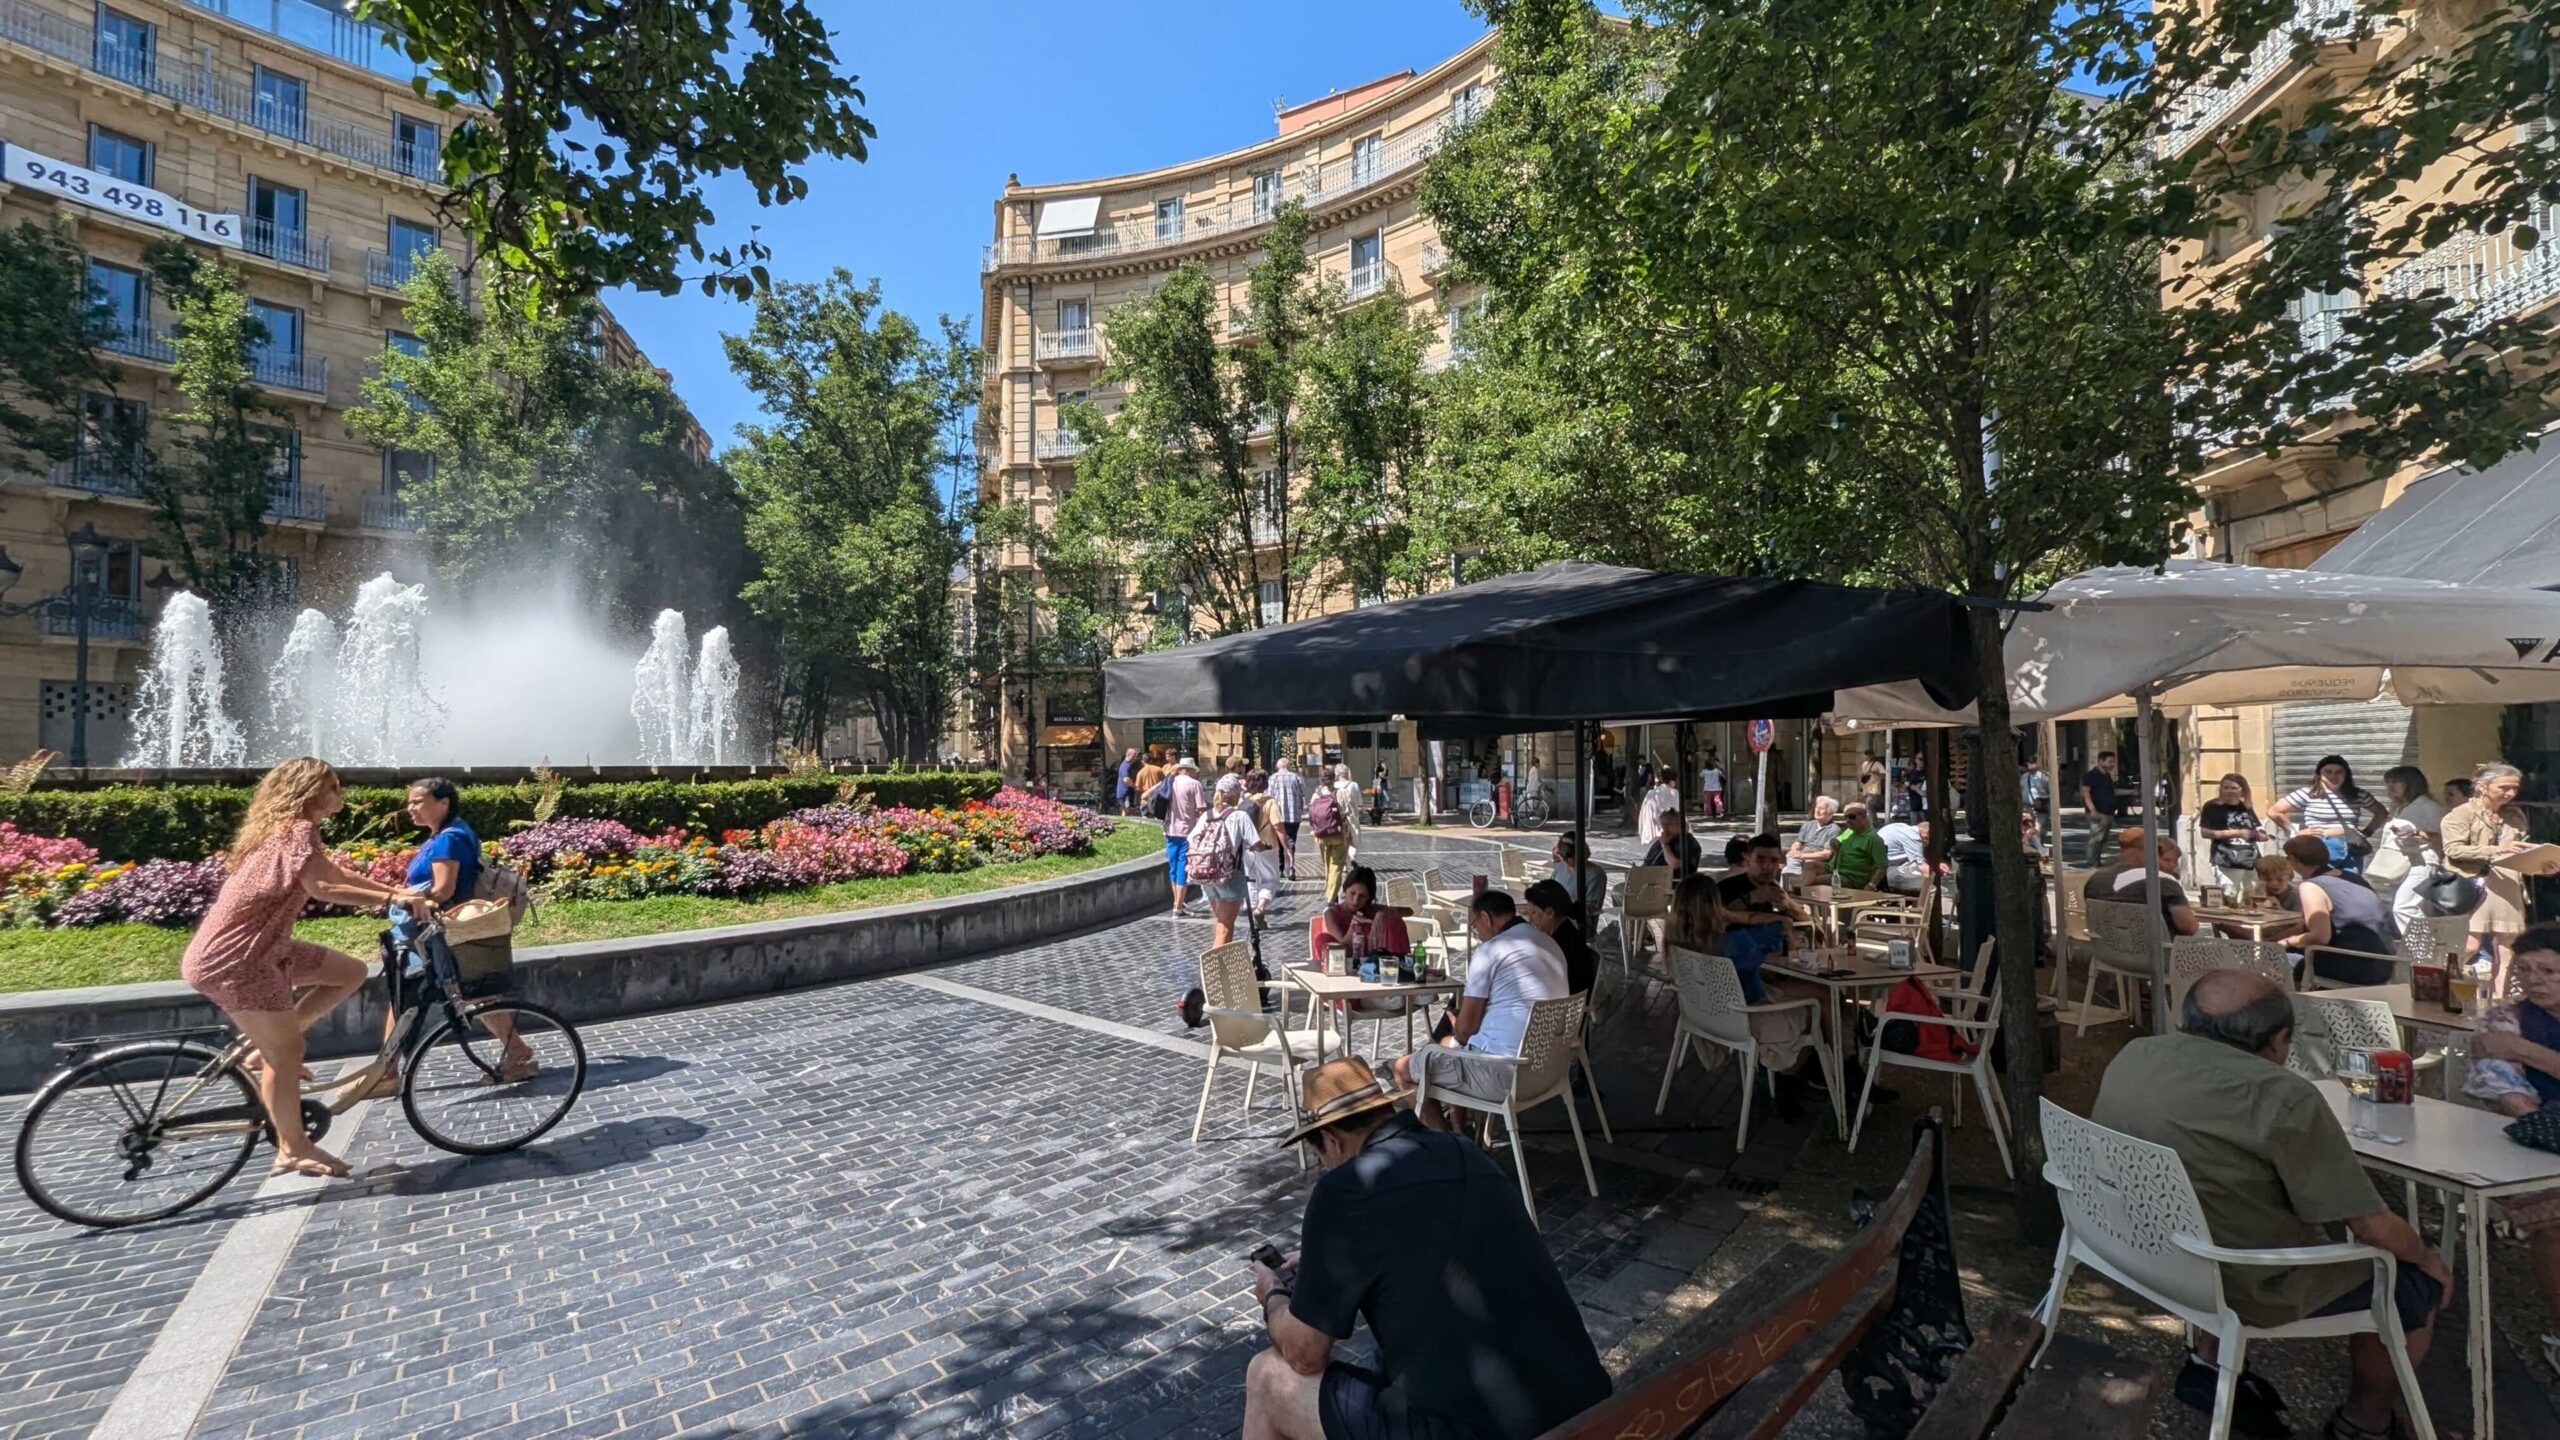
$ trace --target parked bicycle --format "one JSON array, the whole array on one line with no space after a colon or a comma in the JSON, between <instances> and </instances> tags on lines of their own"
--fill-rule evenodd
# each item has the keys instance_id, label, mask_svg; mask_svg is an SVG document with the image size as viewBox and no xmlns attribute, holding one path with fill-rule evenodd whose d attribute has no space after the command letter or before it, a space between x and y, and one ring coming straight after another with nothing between
<instances>
[{"instance_id":1,"label":"parked bicycle","mask_svg":"<svg viewBox=\"0 0 2560 1440\"><path fill-rule=\"evenodd\" d=\"M1543 828L1551 816L1551 807L1543 792L1543 785L1539 791L1516 796L1513 802L1510 823L1515 829L1534 830ZM1470 824L1479 829L1492 828L1499 817L1494 799L1485 798L1469 803L1466 813Z\"/></svg>"},{"instance_id":2,"label":"parked bicycle","mask_svg":"<svg viewBox=\"0 0 2560 1440\"><path fill-rule=\"evenodd\" d=\"M16 1178L33 1203L63 1220L104 1229L173 1217L212 1196L240 1172L262 1141L272 1144L272 1123L243 1064L255 1048L227 1024L62 1041L73 1061L36 1091L14 1144ZM314 1142L397 1065L402 1109L412 1127L432 1145L469 1156L520 1148L552 1129L583 1092L587 1056L574 1026L544 1006L506 996L459 1000L456 978L427 964L426 936L440 931L430 925L409 945L383 947L383 970L395 1019L377 1055L350 1075L303 1085L302 1123ZM511 1029L535 1057L532 1073L504 1064L504 1037Z\"/></svg>"}]
</instances>

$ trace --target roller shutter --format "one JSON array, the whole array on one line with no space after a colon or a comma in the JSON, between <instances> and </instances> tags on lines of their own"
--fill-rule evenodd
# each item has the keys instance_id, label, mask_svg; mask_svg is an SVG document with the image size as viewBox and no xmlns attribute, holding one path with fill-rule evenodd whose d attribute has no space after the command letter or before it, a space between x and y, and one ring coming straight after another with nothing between
<instances>
[{"instance_id":1,"label":"roller shutter","mask_svg":"<svg viewBox=\"0 0 2560 1440\"><path fill-rule=\"evenodd\" d=\"M2273 800L2308 782L2319 759L2332 753L2346 757L2361 787L2380 795L2383 773L2393 766L2416 762L2412 709L2386 696L2367 702L2337 701L2297 702L2274 706L2271 724L2271 757L2276 794L2264 798Z\"/></svg>"}]
</instances>

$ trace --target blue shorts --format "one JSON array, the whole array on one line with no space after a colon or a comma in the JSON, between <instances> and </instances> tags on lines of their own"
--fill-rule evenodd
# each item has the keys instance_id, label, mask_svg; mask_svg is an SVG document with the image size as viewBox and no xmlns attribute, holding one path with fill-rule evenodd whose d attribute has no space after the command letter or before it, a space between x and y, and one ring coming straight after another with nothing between
<instances>
[{"instance_id":1,"label":"blue shorts","mask_svg":"<svg viewBox=\"0 0 2560 1440\"><path fill-rule=\"evenodd\" d=\"M2432 1276L2410 1264L2402 1263L2395 1267L2394 1301L2404 1333L2414 1333L2425 1328L2445 1297L2444 1287ZM2371 1309L2373 1280L2369 1277L2340 1298L2312 1313L2316 1315L2341 1315Z\"/></svg>"},{"instance_id":2,"label":"blue shorts","mask_svg":"<svg viewBox=\"0 0 2560 1440\"><path fill-rule=\"evenodd\" d=\"M1168 836L1164 841L1165 851L1168 859L1170 883L1178 886L1187 884L1187 837Z\"/></svg>"}]
</instances>

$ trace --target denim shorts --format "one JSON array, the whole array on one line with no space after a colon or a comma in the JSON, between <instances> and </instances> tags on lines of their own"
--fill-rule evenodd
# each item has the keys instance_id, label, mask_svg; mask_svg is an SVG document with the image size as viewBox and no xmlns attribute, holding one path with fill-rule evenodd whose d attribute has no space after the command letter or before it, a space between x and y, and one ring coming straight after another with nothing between
<instances>
[{"instance_id":1,"label":"denim shorts","mask_svg":"<svg viewBox=\"0 0 2560 1440\"><path fill-rule=\"evenodd\" d=\"M2397 1264L2393 1298L2404 1333L2414 1333L2426 1327L2445 1296L2444 1287L2432 1276L2412 1264ZM2325 1316L2347 1314L2371 1308L2373 1281L2369 1276L2347 1293L2312 1314Z\"/></svg>"}]
</instances>

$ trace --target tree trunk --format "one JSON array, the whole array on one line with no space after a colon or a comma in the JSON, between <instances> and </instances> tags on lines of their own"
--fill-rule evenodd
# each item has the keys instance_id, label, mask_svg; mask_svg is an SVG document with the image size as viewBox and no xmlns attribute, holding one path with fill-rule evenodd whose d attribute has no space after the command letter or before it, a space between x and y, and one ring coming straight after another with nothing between
<instances>
[{"instance_id":1,"label":"tree trunk","mask_svg":"<svg viewBox=\"0 0 2560 1440\"><path fill-rule=\"evenodd\" d=\"M1992 867L2001 1024L2008 1062L1999 1082L2010 1116L2010 1149L2017 1171L2014 1183L2022 1232L2031 1243L2049 1244L2061 1234L2057 1202L2041 1175L2044 1161L2039 1110L2044 1065L2036 997L2039 882L2025 852L2022 835L2017 736L2011 720L2000 612L1984 607L1968 612L1980 665L1981 774L1975 777L1976 793L1985 807Z\"/></svg>"}]
</instances>

